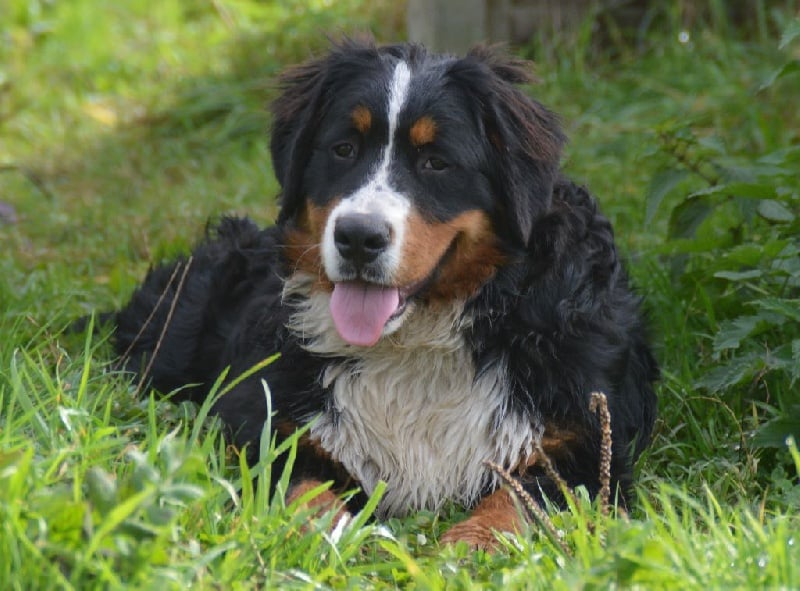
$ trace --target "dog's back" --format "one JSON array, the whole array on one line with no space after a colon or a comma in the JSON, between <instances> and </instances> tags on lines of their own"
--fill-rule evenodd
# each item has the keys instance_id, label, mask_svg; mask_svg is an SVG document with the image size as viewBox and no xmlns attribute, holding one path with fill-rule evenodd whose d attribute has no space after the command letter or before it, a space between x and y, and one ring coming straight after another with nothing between
<instances>
[{"instance_id":1,"label":"dog's back","mask_svg":"<svg viewBox=\"0 0 800 591\"><path fill-rule=\"evenodd\" d=\"M208 231L205 240L193 251L192 255L152 268L127 305L116 315L115 346L126 368L161 392L174 394L174 400L190 399L201 401L222 370L221 361L231 356L227 350L247 307L252 305L255 295L280 298L278 229L260 230L250 219L224 218L217 228Z\"/></svg>"}]
</instances>

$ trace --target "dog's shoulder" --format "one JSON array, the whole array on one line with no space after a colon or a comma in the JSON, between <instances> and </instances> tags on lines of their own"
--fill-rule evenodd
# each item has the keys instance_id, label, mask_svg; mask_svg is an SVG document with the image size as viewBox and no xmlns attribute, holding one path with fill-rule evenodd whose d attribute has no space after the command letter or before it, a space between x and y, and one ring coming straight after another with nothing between
<instances>
[{"instance_id":1,"label":"dog's shoulder","mask_svg":"<svg viewBox=\"0 0 800 591\"><path fill-rule=\"evenodd\" d=\"M588 408L588 392L598 390L615 393L614 398L635 400L640 394L625 391L625 382L634 364L637 385L642 388L656 378L655 362L647 346L639 298L629 284L627 272L616 247L611 223L599 210L596 200L585 188L562 178L555 186L551 208L534 226L527 249L519 251L514 262L499 270L495 278L483 288L470 305L474 320L471 330L471 342L483 368L502 361L506 366L512 386L513 401L517 406L554 416L568 416L579 422L591 423L594 419ZM637 416L632 421L644 426L649 421Z\"/></svg>"}]
</instances>

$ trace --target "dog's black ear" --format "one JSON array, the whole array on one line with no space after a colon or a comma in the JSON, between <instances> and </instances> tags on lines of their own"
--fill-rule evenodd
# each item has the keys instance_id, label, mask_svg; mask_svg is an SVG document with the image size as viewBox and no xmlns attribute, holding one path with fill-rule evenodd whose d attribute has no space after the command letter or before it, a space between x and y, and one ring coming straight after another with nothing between
<instances>
[{"instance_id":1,"label":"dog's black ear","mask_svg":"<svg viewBox=\"0 0 800 591\"><path fill-rule=\"evenodd\" d=\"M326 66L326 57L311 60L303 64L289 68L279 78L280 95L271 103L272 123L270 147L274 172L281 186L281 208L278 221L282 222L291 218L297 211L301 197L298 193L301 172L310 155L311 145L315 124L319 117L319 109Z\"/></svg>"},{"instance_id":2,"label":"dog's black ear","mask_svg":"<svg viewBox=\"0 0 800 591\"><path fill-rule=\"evenodd\" d=\"M479 46L470 51L465 58L455 61L450 69L450 76L459 82L464 91L476 97L486 137L497 160L496 170L500 171L496 184L503 210L499 212L506 230L510 231L518 245L527 246L535 220L547 210L551 202L554 183L558 174L561 152L565 139L557 116L523 92L519 85L534 81L531 63L510 56L494 47Z\"/></svg>"},{"instance_id":3,"label":"dog's black ear","mask_svg":"<svg viewBox=\"0 0 800 591\"><path fill-rule=\"evenodd\" d=\"M270 146L274 172L281 186L281 208L278 219L279 224L289 220L300 210L304 196L300 194L303 174L311 154L314 136L324 116L324 111L329 102L325 99L332 91L332 86L346 81L369 65L375 63L378 57L378 50L372 37L366 35L357 37L348 37L336 42L332 42L330 51L325 55L288 69L279 77L279 95L271 105L272 125Z\"/></svg>"}]
</instances>

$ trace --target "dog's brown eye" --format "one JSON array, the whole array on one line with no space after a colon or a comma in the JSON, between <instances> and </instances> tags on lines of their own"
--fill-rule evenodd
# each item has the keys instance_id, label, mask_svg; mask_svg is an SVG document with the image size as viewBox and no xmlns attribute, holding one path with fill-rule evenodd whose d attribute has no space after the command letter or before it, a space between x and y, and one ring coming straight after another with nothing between
<instances>
[{"instance_id":1,"label":"dog's brown eye","mask_svg":"<svg viewBox=\"0 0 800 591\"><path fill-rule=\"evenodd\" d=\"M450 166L444 160L435 157L431 157L426 160L423 166L423 168L427 170L438 171L442 171L448 168Z\"/></svg>"},{"instance_id":2,"label":"dog's brown eye","mask_svg":"<svg viewBox=\"0 0 800 591\"><path fill-rule=\"evenodd\" d=\"M352 144L345 142L337 144L333 147L333 151L336 156L340 158L350 158L354 156L355 150Z\"/></svg>"}]
</instances>

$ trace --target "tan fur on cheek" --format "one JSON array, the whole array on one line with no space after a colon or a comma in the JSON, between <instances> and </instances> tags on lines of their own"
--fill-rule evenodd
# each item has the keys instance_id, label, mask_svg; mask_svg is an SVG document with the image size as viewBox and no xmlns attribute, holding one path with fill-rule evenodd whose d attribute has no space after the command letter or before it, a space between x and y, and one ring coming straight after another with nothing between
<instances>
[{"instance_id":1,"label":"tan fur on cheek","mask_svg":"<svg viewBox=\"0 0 800 591\"><path fill-rule=\"evenodd\" d=\"M308 202L302 213L298 218L296 226L288 230L286 234L286 256L291 266L291 272L303 271L318 278L315 289L330 289L330 283L322 270L321 241L329 215L338 203L339 198L323 207L316 206Z\"/></svg>"},{"instance_id":2,"label":"tan fur on cheek","mask_svg":"<svg viewBox=\"0 0 800 591\"><path fill-rule=\"evenodd\" d=\"M489 218L482 211L468 211L447 222L433 224L425 221L416 212L410 215L404 248L402 264L398 276L398 285L411 285L429 276L442 261L443 257L447 256L436 283L428 290L429 299L446 301L471 295L484 283L493 276L497 266L503 263L504 258L498 247L496 237ZM448 252L452 245L453 251Z\"/></svg>"},{"instance_id":3,"label":"tan fur on cheek","mask_svg":"<svg viewBox=\"0 0 800 591\"><path fill-rule=\"evenodd\" d=\"M470 548L492 551L497 548L499 543L494 532L505 532L518 533L522 528L522 518L512 495L506 489L501 489L485 497L477 506L468 519L455 525L444 534L440 541L444 544L453 544L464 541Z\"/></svg>"},{"instance_id":4,"label":"tan fur on cheek","mask_svg":"<svg viewBox=\"0 0 800 591\"><path fill-rule=\"evenodd\" d=\"M406 238L403 246L402 261L396 279L397 284L402 286L411 285L424 279L431 273L445 253L450 244L455 238L458 232L453 223L441 223L433 224L426 222L417 212L411 212L407 221Z\"/></svg>"}]
</instances>

